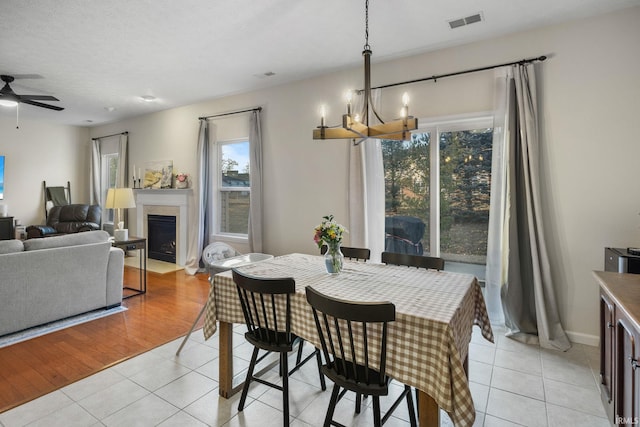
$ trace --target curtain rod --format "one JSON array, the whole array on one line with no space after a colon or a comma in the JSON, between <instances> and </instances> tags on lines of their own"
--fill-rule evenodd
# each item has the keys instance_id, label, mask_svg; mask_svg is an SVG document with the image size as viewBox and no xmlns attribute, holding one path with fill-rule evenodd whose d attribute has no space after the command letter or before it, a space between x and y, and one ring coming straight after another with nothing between
<instances>
[{"instance_id":1,"label":"curtain rod","mask_svg":"<svg viewBox=\"0 0 640 427\"><path fill-rule=\"evenodd\" d=\"M103 136L91 138L94 139L100 139L114 136L121 135L127 135L128 133L128 131L123 132L119 133Z\"/></svg>"},{"instance_id":2,"label":"curtain rod","mask_svg":"<svg viewBox=\"0 0 640 427\"><path fill-rule=\"evenodd\" d=\"M541 56L533 58L524 59L517 61L489 66L467 70L463 71L455 72L439 75L396 83L389 84L375 87L371 89L382 89L402 85L431 80L437 81L437 79L470 73L488 70L506 66L517 65L517 64L522 65L533 62L538 61L543 61L547 59L547 56Z\"/></svg>"},{"instance_id":3,"label":"curtain rod","mask_svg":"<svg viewBox=\"0 0 640 427\"><path fill-rule=\"evenodd\" d=\"M237 114L254 111L261 111L263 107L256 107L252 108L241 110L222 113L217 114L213 115L199 117L198 119L201 120L231 115Z\"/></svg>"}]
</instances>

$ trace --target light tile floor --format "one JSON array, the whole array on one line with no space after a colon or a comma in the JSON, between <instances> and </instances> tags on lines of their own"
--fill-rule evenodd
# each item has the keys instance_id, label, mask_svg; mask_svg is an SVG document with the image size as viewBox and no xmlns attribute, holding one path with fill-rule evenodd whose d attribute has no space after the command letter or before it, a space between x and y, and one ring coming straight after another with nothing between
<instances>
[{"instance_id":1,"label":"light tile floor","mask_svg":"<svg viewBox=\"0 0 640 427\"><path fill-rule=\"evenodd\" d=\"M218 344L216 336L205 342L201 332L196 330L179 356L174 356L181 339L169 343L21 406L0 414L0 425L4 427L29 426L181 426L246 426L265 427L282 425L281 392L259 384L252 385L244 412L237 412L239 394L228 400L218 396ZM496 344L486 341L475 326L470 349L470 386L477 412L475 426L609 426L598 392L598 348L576 344L569 351L562 353L520 343L505 337L503 328L495 327ZM310 362L290 377L290 405L291 427L321 426L331 393L320 391L316 365ZM342 400L336 411L336 419L348 426L372 426L372 410L365 410L355 417L352 403ZM236 327L234 341L234 365L238 374L247 367L252 348L242 337L242 327ZM409 426L406 405L401 405L385 425L392 427ZM453 425L446 414L442 411L441 426ZM277 382L278 375L275 367L265 374ZM381 404L384 412L388 407L390 397ZM398 393L402 387L394 384L392 393ZM370 398L364 404L371 405Z\"/></svg>"}]
</instances>

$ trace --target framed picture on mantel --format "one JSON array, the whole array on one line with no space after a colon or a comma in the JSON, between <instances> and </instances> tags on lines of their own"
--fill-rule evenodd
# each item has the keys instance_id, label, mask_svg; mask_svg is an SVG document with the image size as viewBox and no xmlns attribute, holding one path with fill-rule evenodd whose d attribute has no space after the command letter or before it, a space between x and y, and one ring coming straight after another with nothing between
<instances>
[{"instance_id":1,"label":"framed picture on mantel","mask_svg":"<svg viewBox=\"0 0 640 427\"><path fill-rule=\"evenodd\" d=\"M165 161L155 161L146 163L145 172L143 179L143 188L148 189L172 188L173 164L173 160L167 160Z\"/></svg>"}]
</instances>

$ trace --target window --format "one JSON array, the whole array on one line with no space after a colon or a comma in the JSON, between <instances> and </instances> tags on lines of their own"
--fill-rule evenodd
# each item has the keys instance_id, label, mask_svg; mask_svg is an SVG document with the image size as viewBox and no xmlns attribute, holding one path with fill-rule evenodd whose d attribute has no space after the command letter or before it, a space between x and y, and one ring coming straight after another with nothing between
<instances>
[{"instance_id":1,"label":"window","mask_svg":"<svg viewBox=\"0 0 640 427\"><path fill-rule=\"evenodd\" d=\"M119 157L117 153L102 154L102 183L101 187L102 191L101 197L102 201L101 203L103 206L109 188L116 187L119 162ZM109 224L113 224L114 218L114 209L105 209L102 216L103 223Z\"/></svg>"},{"instance_id":2,"label":"window","mask_svg":"<svg viewBox=\"0 0 640 427\"><path fill-rule=\"evenodd\" d=\"M471 117L428 123L414 132L410 141L382 141L385 175L386 249L396 252L415 253L442 257L448 262L484 265L486 261L489 211L493 123L491 117Z\"/></svg>"},{"instance_id":3,"label":"window","mask_svg":"<svg viewBox=\"0 0 640 427\"><path fill-rule=\"evenodd\" d=\"M219 177L218 188L217 210L218 224L217 231L221 234L248 236L248 230L250 199L250 174L249 141L245 139L238 140L218 142L218 147L219 170L217 176Z\"/></svg>"}]
</instances>

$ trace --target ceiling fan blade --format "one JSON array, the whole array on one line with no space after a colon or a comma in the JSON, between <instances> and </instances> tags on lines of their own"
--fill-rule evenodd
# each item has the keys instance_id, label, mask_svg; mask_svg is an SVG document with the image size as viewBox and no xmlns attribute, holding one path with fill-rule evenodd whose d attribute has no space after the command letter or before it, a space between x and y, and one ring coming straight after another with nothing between
<instances>
[{"instance_id":1,"label":"ceiling fan blade","mask_svg":"<svg viewBox=\"0 0 640 427\"><path fill-rule=\"evenodd\" d=\"M64 110L64 108L62 107L54 106L37 102L33 101L20 99L19 103L20 102L26 104L58 111Z\"/></svg>"},{"instance_id":2,"label":"ceiling fan blade","mask_svg":"<svg viewBox=\"0 0 640 427\"><path fill-rule=\"evenodd\" d=\"M20 100L33 100L52 101L59 101L59 99L49 95L17 95Z\"/></svg>"}]
</instances>

